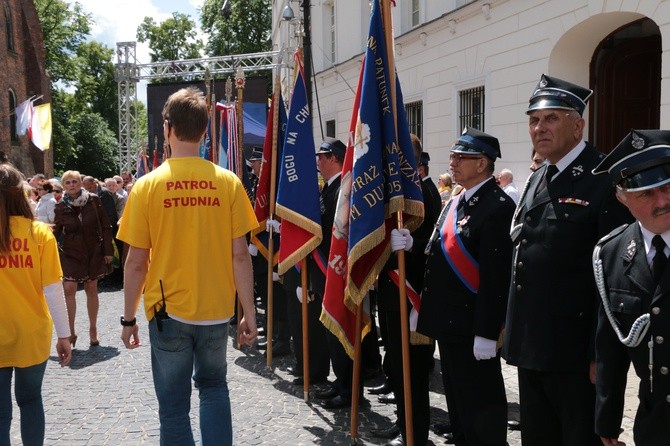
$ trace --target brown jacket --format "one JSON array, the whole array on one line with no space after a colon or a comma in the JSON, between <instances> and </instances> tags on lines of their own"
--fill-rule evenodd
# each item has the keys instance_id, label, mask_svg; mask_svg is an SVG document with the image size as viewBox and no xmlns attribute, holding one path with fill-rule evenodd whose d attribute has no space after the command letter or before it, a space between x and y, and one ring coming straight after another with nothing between
<instances>
[{"instance_id":1,"label":"brown jacket","mask_svg":"<svg viewBox=\"0 0 670 446\"><path fill-rule=\"evenodd\" d=\"M111 224L98 196L91 193L85 205L80 208L69 206L63 201L57 204L55 211L55 220L54 235L61 241L60 258L65 279L85 280L100 278L105 275L106 269L104 257L113 255Z\"/></svg>"}]
</instances>

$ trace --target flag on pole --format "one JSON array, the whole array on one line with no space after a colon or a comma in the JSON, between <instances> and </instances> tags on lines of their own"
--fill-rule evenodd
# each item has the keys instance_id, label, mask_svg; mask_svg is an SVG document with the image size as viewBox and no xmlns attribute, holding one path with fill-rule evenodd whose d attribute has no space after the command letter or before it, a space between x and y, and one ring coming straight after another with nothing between
<instances>
[{"instance_id":1,"label":"flag on pole","mask_svg":"<svg viewBox=\"0 0 670 446\"><path fill-rule=\"evenodd\" d=\"M363 68L359 110L354 139L351 198L349 220L348 270L349 274L345 302L352 309L360 304L390 255L390 231L397 226L395 219L396 212L403 212L404 226L413 231L423 220L423 199L402 98L400 83L396 75L394 86L389 67L394 66L387 50L387 45L379 1L374 1L372 9L368 42ZM397 110L394 110L391 88L395 88Z\"/></svg>"},{"instance_id":2,"label":"flag on pole","mask_svg":"<svg viewBox=\"0 0 670 446\"><path fill-rule=\"evenodd\" d=\"M253 203L253 186L244 159L243 151L240 145L240 141L238 133L238 119L235 104L225 104L220 102L216 105L220 118L220 135L218 147L218 165L227 169L235 173L242 182L249 197Z\"/></svg>"},{"instance_id":3,"label":"flag on pole","mask_svg":"<svg viewBox=\"0 0 670 446\"><path fill-rule=\"evenodd\" d=\"M159 157L158 149L156 147L153 152L152 170L153 170L159 167L160 164Z\"/></svg>"},{"instance_id":4,"label":"flag on pole","mask_svg":"<svg viewBox=\"0 0 670 446\"><path fill-rule=\"evenodd\" d=\"M281 275L305 257L320 244L322 237L320 202L315 150L311 116L307 100L307 94L300 57L296 54L295 58L299 68L296 78L290 104L282 157L279 164L279 181L277 191L276 214L283 219L280 240L278 273Z\"/></svg>"},{"instance_id":5,"label":"flag on pole","mask_svg":"<svg viewBox=\"0 0 670 446\"><path fill-rule=\"evenodd\" d=\"M32 108L33 108L31 123L29 134L34 145L38 148L43 151L49 148L52 135L52 130L51 107L50 103L46 103Z\"/></svg>"},{"instance_id":6,"label":"flag on pole","mask_svg":"<svg viewBox=\"0 0 670 446\"><path fill-rule=\"evenodd\" d=\"M208 120L207 129L205 134L200 142L199 149L199 156L204 159L211 160L211 127L212 121L211 116Z\"/></svg>"},{"instance_id":7,"label":"flag on pole","mask_svg":"<svg viewBox=\"0 0 670 446\"><path fill-rule=\"evenodd\" d=\"M32 97L19 104L15 109L16 123L16 136L22 136L26 134L31 126L31 122L33 110L33 106L32 106L34 99Z\"/></svg>"},{"instance_id":8,"label":"flag on pole","mask_svg":"<svg viewBox=\"0 0 670 446\"><path fill-rule=\"evenodd\" d=\"M267 259L269 254L268 249L268 234L266 230L266 222L269 217L270 207L270 198L271 178L275 178L275 187L279 176L276 171L273 176L272 166L273 128L275 120L275 105L277 105L278 112L277 121L277 127L276 156L278 160L282 160L282 150L287 120L286 112L281 92L277 86L278 105L274 103L275 96L274 93L270 105L270 109L267 121L265 137L263 147L263 156L260 175L256 188L254 210L260 226L254 231L252 231L252 241L257 247L260 253ZM278 261L278 249L280 242L278 234L273 233L274 253L273 267ZM277 170L280 164L278 161Z\"/></svg>"},{"instance_id":9,"label":"flag on pole","mask_svg":"<svg viewBox=\"0 0 670 446\"><path fill-rule=\"evenodd\" d=\"M326 275L326 282L320 319L324 326L339 339L348 355L353 359L356 334L356 310L346 307L344 299L347 282L347 260L349 229L350 200L352 187L352 172L354 135L358 118L362 77L362 67L353 105L349 134L349 139L342 169L340 189L333 226L332 235L324 233L324 237L331 236L331 242ZM370 331L369 315L362 332L362 338Z\"/></svg>"},{"instance_id":10,"label":"flag on pole","mask_svg":"<svg viewBox=\"0 0 670 446\"><path fill-rule=\"evenodd\" d=\"M135 177L137 179L149 172L148 165L147 156L143 149L138 154Z\"/></svg>"}]
</instances>

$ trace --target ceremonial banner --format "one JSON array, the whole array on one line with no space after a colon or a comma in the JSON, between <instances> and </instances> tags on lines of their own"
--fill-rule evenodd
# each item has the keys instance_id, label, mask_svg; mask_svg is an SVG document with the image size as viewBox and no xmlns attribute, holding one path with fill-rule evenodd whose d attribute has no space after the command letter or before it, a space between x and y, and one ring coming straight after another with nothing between
<instances>
[{"instance_id":1,"label":"ceremonial banner","mask_svg":"<svg viewBox=\"0 0 670 446\"><path fill-rule=\"evenodd\" d=\"M311 116L307 102L307 95L300 58L296 56L296 61L299 67L290 104L282 158L278 159L279 177L276 205L276 214L282 218L280 240L278 274L282 274L301 260L320 244L322 237L320 201L314 141Z\"/></svg>"},{"instance_id":2,"label":"ceremonial banner","mask_svg":"<svg viewBox=\"0 0 670 446\"><path fill-rule=\"evenodd\" d=\"M390 255L390 232L397 224L394 215L402 210L405 227L412 230L419 226L423 219L423 202L419 176L414 158L399 82L396 75L394 86L391 80L386 40L379 2L374 0L371 16L369 38L363 67L359 114L355 132L352 174L351 205L349 219L349 276L345 298L348 306L353 309L360 304ZM391 88L395 88L397 110L393 109L392 93Z\"/></svg>"},{"instance_id":3,"label":"ceremonial banner","mask_svg":"<svg viewBox=\"0 0 670 446\"><path fill-rule=\"evenodd\" d=\"M267 260L269 255L268 248L268 234L266 230L266 222L269 216L270 208L270 185L271 178L275 178L275 187L279 177L278 172L272 172L273 127L275 120L275 104L279 113L276 119L277 125L276 155L278 160L282 160L282 150L287 120L286 112L281 93L277 85L276 96L278 100L276 105L274 93L270 105L270 110L267 121L265 137L263 147L263 156L260 176L256 187L254 211L260 226L252 234L251 240L257 247L259 251ZM273 232L274 253L273 266L277 264L278 260L279 235ZM277 162L278 170L281 162Z\"/></svg>"},{"instance_id":4,"label":"ceremonial banner","mask_svg":"<svg viewBox=\"0 0 670 446\"><path fill-rule=\"evenodd\" d=\"M211 161L211 128L212 122L211 117L208 121L207 128L206 132L204 136L200 141L199 152L200 157Z\"/></svg>"},{"instance_id":5,"label":"ceremonial banner","mask_svg":"<svg viewBox=\"0 0 670 446\"><path fill-rule=\"evenodd\" d=\"M142 149L138 154L135 177L137 179L149 172L147 156Z\"/></svg>"},{"instance_id":6,"label":"ceremonial banner","mask_svg":"<svg viewBox=\"0 0 670 446\"><path fill-rule=\"evenodd\" d=\"M245 163L238 133L238 121L235 104L231 104L217 103L216 108L220 113L220 135L218 147L218 165L227 169L235 173L240 178L251 201L254 203L254 191L250 176Z\"/></svg>"},{"instance_id":7,"label":"ceremonial banner","mask_svg":"<svg viewBox=\"0 0 670 446\"><path fill-rule=\"evenodd\" d=\"M362 67L353 106L348 142L342 170L340 187L332 233L323 236L331 236L331 244L326 275L326 282L320 319L324 326L339 339L348 355L353 359L356 333L356 313L345 305L344 299L347 282L347 261L349 226L350 201L352 185L353 139L358 118L362 77ZM369 314L362 332L362 338L370 331Z\"/></svg>"}]
</instances>

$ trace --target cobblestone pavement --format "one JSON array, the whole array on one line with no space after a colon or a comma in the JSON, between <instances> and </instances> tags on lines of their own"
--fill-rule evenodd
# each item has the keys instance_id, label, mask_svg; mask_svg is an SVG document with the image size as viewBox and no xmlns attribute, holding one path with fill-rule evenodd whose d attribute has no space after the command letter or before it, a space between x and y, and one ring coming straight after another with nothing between
<instances>
[{"instance_id":1,"label":"cobblestone pavement","mask_svg":"<svg viewBox=\"0 0 670 446\"><path fill-rule=\"evenodd\" d=\"M158 407L153 387L150 366L150 352L146 320L140 315L140 338L144 347L127 351L120 340L119 316L123 306L123 293L116 288L101 291L99 326L101 346L89 347L85 297L81 290L77 295L78 307L76 325L79 338L70 366L60 369L53 355L49 360L43 386L43 393L46 416L46 445L159 445ZM325 410L312 398L308 404L303 401L302 386L294 386L286 369L291 363L289 357L275 358L273 370L266 367L265 357L255 349L246 347L241 350L233 348L233 329L228 350L228 375L233 415L235 445L351 445L349 410ZM386 442L370 436L370 429L387 426L395 420L394 406L380 403L365 391L369 404L360 411L358 445L378 445ZM439 370L439 356L431 377L431 425L448 419ZM503 366L511 419L518 416L518 389L515 367ZM631 429L636 406L636 379L629 384L624 432L621 439L629 445L633 445ZM20 444L18 407L14 406L14 417L11 434L12 444ZM197 442L198 435L198 399L196 390L192 398L192 423ZM509 432L508 441L511 446L521 445L519 432ZM441 445L445 441L431 430L428 444ZM382 381L378 378L365 385L379 385Z\"/></svg>"}]
</instances>

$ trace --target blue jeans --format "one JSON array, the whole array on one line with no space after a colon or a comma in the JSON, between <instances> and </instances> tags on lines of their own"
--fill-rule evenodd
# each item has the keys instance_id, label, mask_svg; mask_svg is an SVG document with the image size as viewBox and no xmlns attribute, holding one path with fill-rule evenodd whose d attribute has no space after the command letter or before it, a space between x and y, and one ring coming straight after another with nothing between
<instances>
[{"instance_id":1,"label":"blue jeans","mask_svg":"<svg viewBox=\"0 0 670 446\"><path fill-rule=\"evenodd\" d=\"M149 325L153 379L159 405L160 431L160 445L193 445L194 441L190 420L191 376L199 392L200 406L200 442L202 446L215 445L232 445L232 421L228 386L226 378L227 373L226 352L228 333L228 323L208 326L202 326L187 324L172 319L162 320L162 331L158 330L156 319L152 318Z\"/></svg>"},{"instance_id":2,"label":"blue jeans","mask_svg":"<svg viewBox=\"0 0 670 446\"><path fill-rule=\"evenodd\" d=\"M10 446L10 431L12 416L11 383L13 372L15 375L15 397L20 410L20 416L21 436L24 446L43 445L45 432L45 418L41 390L46 367L46 360L42 363L24 368L12 367L0 368L0 446Z\"/></svg>"}]
</instances>

